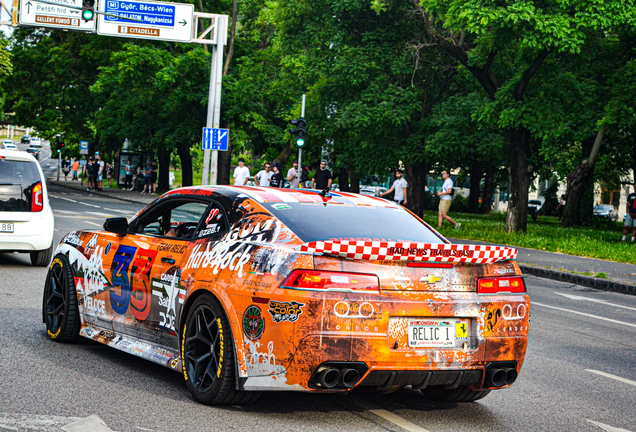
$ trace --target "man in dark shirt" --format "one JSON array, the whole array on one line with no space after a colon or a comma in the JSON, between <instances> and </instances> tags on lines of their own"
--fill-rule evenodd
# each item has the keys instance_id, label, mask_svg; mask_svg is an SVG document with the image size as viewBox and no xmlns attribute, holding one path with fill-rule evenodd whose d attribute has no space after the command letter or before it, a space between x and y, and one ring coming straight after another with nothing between
<instances>
[{"instance_id":1,"label":"man in dark shirt","mask_svg":"<svg viewBox=\"0 0 636 432\"><path fill-rule=\"evenodd\" d=\"M330 188L332 181L332 176L331 172L327 169L327 165L326 161L321 161L320 166L320 170L316 172L316 173L312 179L311 184L312 189L317 189L322 190L326 188Z\"/></svg>"}]
</instances>

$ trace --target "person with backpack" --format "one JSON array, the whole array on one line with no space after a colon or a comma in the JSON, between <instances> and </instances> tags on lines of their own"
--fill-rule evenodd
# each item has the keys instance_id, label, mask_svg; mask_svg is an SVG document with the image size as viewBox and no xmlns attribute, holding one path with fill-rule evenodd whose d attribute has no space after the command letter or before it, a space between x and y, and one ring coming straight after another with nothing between
<instances>
[{"instance_id":1,"label":"person with backpack","mask_svg":"<svg viewBox=\"0 0 636 432\"><path fill-rule=\"evenodd\" d=\"M455 229L460 229L461 224L453 220L448 214L454 193L453 184L448 170L443 170L442 175L444 182L441 189L437 191L437 195L440 199L438 210L438 227L441 228L444 219L445 219L454 225Z\"/></svg>"},{"instance_id":2,"label":"person with backpack","mask_svg":"<svg viewBox=\"0 0 636 432\"><path fill-rule=\"evenodd\" d=\"M623 233L622 239L621 241L625 242L630 226L632 227L632 233L631 242L634 242L636 237L636 193L633 192L628 195L627 200L627 214L625 215Z\"/></svg>"}]
</instances>

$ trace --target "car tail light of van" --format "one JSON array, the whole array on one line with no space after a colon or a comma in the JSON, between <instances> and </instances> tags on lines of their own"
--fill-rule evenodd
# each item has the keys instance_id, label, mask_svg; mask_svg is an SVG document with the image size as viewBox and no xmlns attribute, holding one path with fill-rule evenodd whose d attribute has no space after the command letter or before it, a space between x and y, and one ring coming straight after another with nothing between
<instances>
[{"instance_id":1,"label":"car tail light of van","mask_svg":"<svg viewBox=\"0 0 636 432\"><path fill-rule=\"evenodd\" d=\"M339 272L332 272L309 270L294 270L283 283L282 287L290 289L317 291L354 292L356 293L367 292L379 293L379 280L377 275Z\"/></svg>"},{"instance_id":2,"label":"car tail light of van","mask_svg":"<svg viewBox=\"0 0 636 432\"><path fill-rule=\"evenodd\" d=\"M478 280L477 294L490 294L511 293L515 294L520 293L525 293L526 289L524 281L522 277L502 277L498 278L482 278Z\"/></svg>"},{"instance_id":3,"label":"car tail light of van","mask_svg":"<svg viewBox=\"0 0 636 432\"><path fill-rule=\"evenodd\" d=\"M33 187L31 194L31 212L39 212L43 210L43 187L41 182L37 182Z\"/></svg>"}]
</instances>

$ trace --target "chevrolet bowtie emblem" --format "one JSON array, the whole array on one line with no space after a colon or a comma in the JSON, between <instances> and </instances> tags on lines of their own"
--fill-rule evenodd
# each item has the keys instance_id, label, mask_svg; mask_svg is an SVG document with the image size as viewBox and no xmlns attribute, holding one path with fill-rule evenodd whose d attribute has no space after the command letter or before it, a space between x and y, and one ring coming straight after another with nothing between
<instances>
[{"instance_id":1,"label":"chevrolet bowtie emblem","mask_svg":"<svg viewBox=\"0 0 636 432\"><path fill-rule=\"evenodd\" d=\"M426 276L422 276L419 281L420 282L428 282L429 284L433 284L437 282L441 281L441 278L433 275L428 275Z\"/></svg>"}]
</instances>

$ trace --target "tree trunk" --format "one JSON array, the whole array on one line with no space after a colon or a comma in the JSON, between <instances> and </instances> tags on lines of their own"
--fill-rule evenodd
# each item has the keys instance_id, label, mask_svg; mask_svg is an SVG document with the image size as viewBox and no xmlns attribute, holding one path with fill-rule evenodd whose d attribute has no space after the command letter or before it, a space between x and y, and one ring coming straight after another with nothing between
<instances>
[{"instance_id":1,"label":"tree trunk","mask_svg":"<svg viewBox=\"0 0 636 432\"><path fill-rule=\"evenodd\" d=\"M521 231L526 233L527 227L528 203L528 195L530 183L530 175L533 169L529 161L530 151L530 131L524 127L509 130L509 144L510 148L509 169L509 197L508 208L506 218L506 231L509 233L513 231L517 232Z\"/></svg>"},{"instance_id":2,"label":"tree trunk","mask_svg":"<svg viewBox=\"0 0 636 432\"><path fill-rule=\"evenodd\" d=\"M350 176L350 192L355 193L360 193L360 180L358 175L355 169L351 168L350 171L349 178Z\"/></svg>"},{"instance_id":3,"label":"tree trunk","mask_svg":"<svg viewBox=\"0 0 636 432\"><path fill-rule=\"evenodd\" d=\"M170 187L169 186L169 170L170 164L171 152L161 147L158 151L158 162L159 166L158 173L158 180L157 189L160 191L168 191Z\"/></svg>"},{"instance_id":4,"label":"tree trunk","mask_svg":"<svg viewBox=\"0 0 636 432\"><path fill-rule=\"evenodd\" d=\"M349 170L346 168L341 168L338 177L338 182L340 191L346 192L350 192L349 179Z\"/></svg>"},{"instance_id":5,"label":"tree trunk","mask_svg":"<svg viewBox=\"0 0 636 432\"><path fill-rule=\"evenodd\" d=\"M488 164L485 169L485 176L484 187L481 206L479 210L479 213L489 215L491 211L493 203L494 183L494 167L492 164Z\"/></svg>"},{"instance_id":6,"label":"tree trunk","mask_svg":"<svg viewBox=\"0 0 636 432\"><path fill-rule=\"evenodd\" d=\"M186 144L177 144L177 151L181 162L182 178L182 186L192 186L193 184L192 163L192 159L190 153L190 147Z\"/></svg>"},{"instance_id":7,"label":"tree trunk","mask_svg":"<svg viewBox=\"0 0 636 432\"><path fill-rule=\"evenodd\" d=\"M476 162L472 162L469 168L470 184L470 193L468 203L468 207L469 213L477 213L479 207L480 189L481 179L483 175L483 170L480 164Z\"/></svg>"},{"instance_id":8,"label":"tree trunk","mask_svg":"<svg viewBox=\"0 0 636 432\"><path fill-rule=\"evenodd\" d=\"M589 164L586 159L576 167L574 171L567 176L567 183L566 204L562 219L562 225L565 227L571 227L580 225L581 221L581 202L589 185L593 175L594 167Z\"/></svg>"},{"instance_id":9,"label":"tree trunk","mask_svg":"<svg viewBox=\"0 0 636 432\"><path fill-rule=\"evenodd\" d=\"M228 151L219 151L218 162L217 181L217 185L230 185L230 174L231 166L232 150L232 146L231 135L228 139ZM229 131L229 124L228 129Z\"/></svg>"},{"instance_id":10,"label":"tree trunk","mask_svg":"<svg viewBox=\"0 0 636 432\"><path fill-rule=\"evenodd\" d=\"M589 191L593 184L594 167L598 157L598 153L605 133L604 125L597 133L589 158L582 161L567 177L567 184L566 203L561 224L565 227L571 227L580 225L581 221L582 211L585 207L582 201L586 201L589 214L590 206Z\"/></svg>"},{"instance_id":11,"label":"tree trunk","mask_svg":"<svg viewBox=\"0 0 636 432\"><path fill-rule=\"evenodd\" d=\"M421 217L424 217L424 196L426 192L427 178L428 168L426 164L422 162L418 162L413 164L405 164L406 172L406 179L408 183L407 194L407 206L412 212Z\"/></svg>"}]
</instances>

